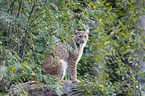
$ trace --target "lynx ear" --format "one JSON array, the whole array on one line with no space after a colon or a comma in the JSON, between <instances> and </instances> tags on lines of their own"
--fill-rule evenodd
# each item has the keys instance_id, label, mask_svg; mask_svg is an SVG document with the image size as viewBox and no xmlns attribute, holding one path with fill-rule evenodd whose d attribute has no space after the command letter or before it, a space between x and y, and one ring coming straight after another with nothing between
<instances>
[{"instance_id":1,"label":"lynx ear","mask_svg":"<svg viewBox=\"0 0 145 96\"><path fill-rule=\"evenodd\" d=\"M75 28L75 34L79 33L78 32L77 28L76 30Z\"/></svg>"},{"instance_id":2,"label":"lynx ear","mask_svg":"<svg viewBox=\"0 0 145 96\"><path fill-rule=\"evenodd\" d=\"M89 33L89 27L86 31L86 33Z\"/></svg>"}]
</instances>

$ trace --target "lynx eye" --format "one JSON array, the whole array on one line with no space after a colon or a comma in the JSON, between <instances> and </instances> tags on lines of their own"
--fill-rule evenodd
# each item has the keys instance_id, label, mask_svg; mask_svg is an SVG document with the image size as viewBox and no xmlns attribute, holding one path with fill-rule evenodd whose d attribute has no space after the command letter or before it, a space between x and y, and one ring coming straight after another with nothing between
<instances>
[{"instance_id":1,"label":"lynx eye","mask_svg":"<svg viewBox=\"0 0 145 96\"><path fill-rule=\"evenodd\" d=\"M83 36L86 38L88 36Z\"/></svg>"},{"instance_id":2,"label":"lynx eye","mask_svg":"<svg viewBox=\"0 0 145 96\"><path fill-rule=\"evenodd\" d=\"M78 36L81 38L83 36Z\"/></svg>"}]
</instances>

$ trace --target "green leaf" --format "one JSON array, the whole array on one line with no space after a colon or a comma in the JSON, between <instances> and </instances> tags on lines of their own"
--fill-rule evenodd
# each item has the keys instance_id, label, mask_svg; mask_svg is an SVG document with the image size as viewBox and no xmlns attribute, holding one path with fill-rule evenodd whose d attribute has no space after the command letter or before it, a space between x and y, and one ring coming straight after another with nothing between
<instances>
[{"instance_id":1,"label":"green leaf","mask_svg":"<svg viewBox=\"0 0 145 96\"><path fill-rule=\"evenodd\" d=\"M29 62L24 61L22 64L23 67L27 69L30 69L31 68L29 64L27 63Z\"/></svg>"},{"instance_id":2,"label":"green leaf","mask_svg":"<svg viewBox=\"0 0 145 96\"><path fill-rule=\"evenodd\" d=\"M9 67L9 70L13 72L15 72L17 70L17 66L14 65L14 66Z\"/></svg>"}]
</instances>

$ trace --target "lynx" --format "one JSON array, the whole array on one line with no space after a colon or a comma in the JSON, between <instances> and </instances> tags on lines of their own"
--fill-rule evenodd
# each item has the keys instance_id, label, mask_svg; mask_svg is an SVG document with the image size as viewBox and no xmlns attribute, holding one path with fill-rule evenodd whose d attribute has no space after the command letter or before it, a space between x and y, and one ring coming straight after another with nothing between
<instances>
[{"instance_id":1,"label":"lynx","mask_svg":"<svg viewBox=\"0 0 145 96\"><path fill-rule=\"evenodd\" d=\"M64 76L65 78L67 68L68 68L69 76L71 80L71 82L79 82L79 80L77 80L77 64L81 58L82 54L83 54L83 50L86 45L88 39L88 35L89 31L88 29L85 31L81 31L75 30L75 36L71 38L72 39L67 42L68 43L67 45L63 44L65 45L60 45L55 48L54 47L54 51L50 51L47 57L46 56L46 60L43 64L42 69L43 67L43 72L41 73L46 74L54 75L60 77L62 82L64 81L65 83Z\"/></svg>"}]
</instances>

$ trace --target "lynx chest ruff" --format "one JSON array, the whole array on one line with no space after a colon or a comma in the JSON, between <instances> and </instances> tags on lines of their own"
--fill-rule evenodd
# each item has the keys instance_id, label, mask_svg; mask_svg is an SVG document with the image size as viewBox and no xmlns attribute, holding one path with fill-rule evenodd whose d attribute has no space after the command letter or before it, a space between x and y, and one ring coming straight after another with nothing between
<instances>
[{"instance_id":1,"label":"lynx chest ruff","mask_svg":"<svg viewBox=\"0 0 145 96\"><path fill-rule=\"evenodd\" d=\"M78 57L76 62L78 63L80 60L82 56L84 47L86 46L86 43L84 43L84 45L83 43L78 51Z\"/></svg>"}]
</instances>

